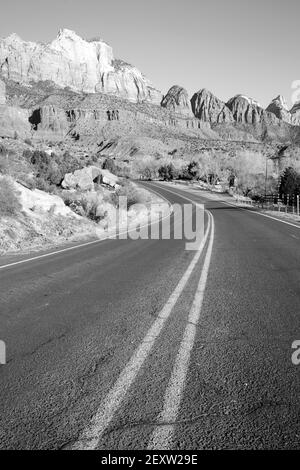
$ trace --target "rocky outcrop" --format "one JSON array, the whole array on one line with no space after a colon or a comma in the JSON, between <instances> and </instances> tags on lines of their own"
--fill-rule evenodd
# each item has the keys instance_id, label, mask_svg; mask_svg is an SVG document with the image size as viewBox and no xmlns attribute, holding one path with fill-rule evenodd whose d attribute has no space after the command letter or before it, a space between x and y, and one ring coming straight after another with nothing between
<instances>
[{"instance_id":1,"label":"rocky outcrop","mask_svg":"<svg viewBox=\"0 0 300 470\"><path fill-rule=\"evenodd\" d=\"M289 110L285 99L283 96L279 95L274 99L272 101L268 107L267 106L266 111L274 114L277 118L282 120L288 123L291 123L292 119L291 118L291 114Z\"/></svg>"},{"instance_id":2,"label":"rocky outcrop","mask_svg":"<svg viewBox=\"0 0 300 470\"><path fill-rule=\"evenodd\" d=\"M230 123L234 121L233 115L225 103L220 100L210 92L206 89L202 89L193 95L191 102L193 112L195 116L201 120L212 123L216 124L225 123Z\"/></svg>"},{"instance_id":3,"label":"rocky outcrop","mask_svg":"<svg viewBox=\"0 0 300 470\"><path fill-rule=\"evenodd\" d=\"M100 180L101 183L108 186L112 188L117 188L119 185L119 178L108 170L106 169L101 169L101 173Z\"/></svg>"},{"instance_id":4,"label":"rocky outcrop","mask_svg":"<svg viewBox=\"0 0 300 470\"><path fill-rule=\"evenodd\" d=\"M1 105L5 104L6 100L6 88L5 84L1 79L0 81L0 105Z\"/></svg>"},{"instance_id":5,"label":"rocky outcrop","mask_svg":"<svg viewBox=\"0 0 300 470\"><path fill-rule=\"evenodd\" d=\"M263 123L268 124L276 125L279 121L275 115L265 110L260 106L258 102L244 95L237 95L230 99L226 104L232 113L234 118L236 122L244 124L249 124L254 125Z\"/></svg>"},{"instance_id":6,"label":"rocky outcrop","mask_svg":"<svg viewBox=\"0 0 300 470\"><path fill-rule=\"evenodd\" d=\"M89 191L94 190L94 183L103 184L110 187L115 188L118 186L119 178L108 170L104 169L94 166L89 166L71 173L66 174L62 183L62 187L65 189L76 189L84 191Z\"/></svg>"},{"instance_id":7,"label":"rocky outcrop","mask_svg":"<svg viewBox=\"0 0 300 470\"><path fill-rule=\"evenodd\" d=\"M65 111L54 106L49 105L43 106L34 110L28 119L31 125L32 131L38 131L39 137L45 137L49 134L52 138L54 135L58 138L62 138L68 133L69 129L69 124L67 119L67 115Z\"/></svg>"},{"instance_id":8,"label":"rocky outcrop","mask_svg":"<svg viewBox=\"0 0 300 470\"><path fill-rule=\"evenodd\" d=\"M90 166L79 170L77 170L73 173L69 173L65 175L64 179L62 182L62 187L65 189L78 189L84 191L93 190L95 181L100 183L101 173L101 169L95 166Z\"/></svg>"},{"instance_id":9,"label":"rocky outcrop","mask_svg":"<svg viewBox=\"0 0 300 470\"><path fill-rule=\"evenodd\" d=\"M50 212L54 215L59 215L71 217L76 218L80 217L77 215L65 205L63 200L59 196L55 195L51 195L43 191L37 189L31 190L21 184L17 182L13 182L18 195L19 201L22 207L22 210L32 216L32 212Z\"/></svg>"},{"instance_id":10,"label":"rocky outcrop","mask_svg":"<svg viewBox=\"0 0 300 470\"><path fill-rule=\"evenodd\" d=\"M187 91L183 88L179 86L175 85L176 86L171 87L167 93L164 97L161 103L161 106L177 114L187 117L193 117L193 115L190 102Z\"/></svg>"},{"instance_id":11,"label":"rocky outcrop","mask_svg":"<svg viewBox=\"0 0 300 470\"><path fill-rule=\"evenodd\" d=\"M300 102L298 102L294 104L290 112L291 116L291 121L293 125L295 125L300 126Z\"/></svg>"},{"instance_id":12,"label":"rocky outcrop","mask_svg":"<svg viewBox=\"0 0 300 470\"><path fill-rule=\"evenodd\" d=\"M62 29L56 39L49 44L43 44L23 41L15 33L0 41L0 75L8 79L25 84L30 84L30 82L51 81L62 87L68 87L74 91L95 93L96 92L111 93L133 101L149 101L159 104L162 96L141 73L138 69L122 61L114 59L112 48L102 40L94 40L86 41L73 32L67 29Z\"/></svg>"}]
</instances>

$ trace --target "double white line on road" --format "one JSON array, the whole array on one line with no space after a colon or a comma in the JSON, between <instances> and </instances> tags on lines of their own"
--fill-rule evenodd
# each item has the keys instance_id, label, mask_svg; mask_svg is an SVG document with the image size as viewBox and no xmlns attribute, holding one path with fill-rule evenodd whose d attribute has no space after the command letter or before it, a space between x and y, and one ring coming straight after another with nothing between
<instances>
[{"instance_id":1,"label":"double white line on road","mask_svg":"<svg viewBox=\"0 0 300 470\"><path fill-rule=\"evenodd\" d=\"M210 232L210 238L208 250L206 255L199 285L197 290L192 308L195 312L192 317L195 324L200 312L196 314L196 310L200 310L209 266L214 235L213 220L211 213L208 213L208 224L201 244L184 274L155 321L123 370L113 387L103 401L88 426L79 437L77 441L63 449L82 450L92 450L96 448L103 434L110 424L116 413L120 408L129 390L149 355L155 342L159 336L175 305L187 283L206 245L207 240ZM180 370L174 370L172 375L180 376L181 380L179 385L178 394L182 394L184 382L188 366L188 362L180 352L176 362L175 368ZM189 351L193 348L194 332L191 336L190 329L187 337L186 332L183 340L185 345L188 340L189 343ZM172 387L172 393L174 393L174 384ZM182 342L180 350L184 347ZM164 435L164 442L166 442L166 436ZM179 402L175 409L178 410ZM189 200L194 204L196 202Z\"/></svg>"},{"instance_id":2,"label":"double white line on road","mask_svg":"<svg viewBox=\"0 0 300 470\"><path fill-rule=\"evenodd\" d=\"M212 252L214 237L214 221L212 215L209 213L212 225L211 234L207 251L201 275L191 309L189 313L188 321L186 327L176 360L168 386L166 390L163 409L159 417L159 425L155 428L147 448L155 451L155 449L166 450L172 448L172 439L183 393L184 391L189 366L191 353L193 348L196 335L197 326L200 316L204 295L208 274Z\"/></svg>"}]
</instances>

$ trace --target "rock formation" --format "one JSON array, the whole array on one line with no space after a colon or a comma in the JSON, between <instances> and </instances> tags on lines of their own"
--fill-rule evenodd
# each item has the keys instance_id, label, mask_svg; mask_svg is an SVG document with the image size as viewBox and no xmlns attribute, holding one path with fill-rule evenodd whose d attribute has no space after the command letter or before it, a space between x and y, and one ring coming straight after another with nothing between
<instances>
[{"instance_id":1,"label":"rock formation","mask_svg":"<svg viewBox=\"0 0 300 470\"><path fill-rule=\"evenodd\" d=\"M86 41L73 32L67 29L62 29L56 39L49 44L43 44L22 41L15 33L0 41L0 75L8 79L25 84L41 81L51 81L62 87L68 87L75 91L92 93L99 92L114 94L133 101L149 101L159 104L162 96L141 73L138 69L122 61L114 59L112 48L101 40Z\"/></svg>"},{"instance_id":2,"label":"rock formation","mask_svg":"<svg viewBox=\"0 0 300 470\"><path fill-rule=\"evenodd\" d=\"M101 173L101 169L94 166L90 166L82 169L77 170L73 173L66 174L62 183L62 187L66 189L78 189L83 191L92 190L94 189L94 182L100 181Z\"/></svg>"},{"instance_id":3,"label":"rock formation","mask_svg":"<svg viewBox=\"0 0 300 470\"><path fill-rule=\"evenodd\" d=\"M296 102L298 103L295 103L290 112L291 116L291 121L293 125L295 125L300 126L300 102Z\"/></svg>"},{"instance_id":4,"label":"rock formation","mask_svg":"<svg viewBox=\"0 0 300 470\"><path fill-rule=\"evenodd\" d=\"M164 97L161 103L161 106L177 114L187 117L193 117L193 112L192 114L191 106L187 91L183 88L179 86L175 85L170 88L166 95Z\"/></svg>"},{"instance_id":5,"label":"rock formation","mask_svg":"<svg viewBox=\"0 0 300 470\"><path fill-rule=\"evenodd\" d=\"M83 191L89 191L94 190L94 183L100 184L100 183L113 188L118 186L119 178L106 169L101 169L95 166L89 166L79 170L75 170L74 173L70 173L66 174L62 183L62 187L69 190L76 189Z\"/></svg>"},{"instance_id":6,"label":"rock formation","mask_svg":"<svg viewBox=\"0 0 300 470\"><path fill-rule=\"evenodd\" d=\"M274 98L270 104L266 109L266 111L273 113L277 118L289 123L291 123L291 114L288 108L286 101L283 96L279 95L275 99Z\"/></svg>"},{"instance_id":7,"label":"rock formation","mask_svg":"<svg viewBox=\"0 0 300 470\"><path fill-rule=\"evenodd\" d=\"M114 58L111 47L101 40L86 41L70 30L62 29L54 41L46 45L24 41L14 34L0 41L0 137L29 138L34 141L45 140L63 142L67 140L71 146L76 141L82 147L87 143L116 141L121 135L124 139L133 134L138 138L142 135L159 140L163 134L173 138L181 134L187 138L256 141L299 142L300 135L300 102L289 112L282 97L276 97L265 111L256 101L239 94L225 103L204 88L194 94L190 102L186 89L174 85L163 98L139 70L123 61ZM137 144L130 144L129 148L136 152ZM124 147L119 151L124 159Z\"/></svg>"},{"instance_id":8,"label":"rock formation","mask_svg":"<svg viewBox=\"0 0 300 470\"><path fill-rule=\"evenodd\" d=\"M68 121L66 112L63 110L50 105L46 105L41 107L34 110L28 119L31 126L32 131L38 131L40 137L47 137L47 135L52 136L54 135L58 138L63 138L68 132L70 128Z\"/></svg>"},{"instance_id":9,"label":"rock formation","mask_svg":"<svg viewBox=\"0 0 300 470\"><path fill-rule=\"evenodd\" d=\"M51 195L45 192L38 189L31 190L26 187L18 182L14 182L15 188L18 194L19 201L22 207L22 211L24 211L27 215L32 216L32 212L39 213L45 213L50 211L54 215L60 215L66 217L70 217L79 219L79 216L66 206L62 198L56 195Z\"/></svg>"},{"instance_id":10,"label":"rock formation","mask_svg":"<svg viewBox=\"0 0 300 470\"><path fill-rule=\"evenodd\" d=\"M263 123L268 124L272 124L276 125L279 121L274 114L268 112L261 107L258 102L244 95L237 95L230 99L226 104L232 113L234 118L236 122L244 124L249 124L254 125Z\"/></svg>"},{"instance_id":11,"label":"rock formation","mask_svg":"<svg viewBox=\"0 0 300 470\"><path fill-rule=\"evenodd\" d=\"M230 123L234 121L233 115L224 102L223 102L206 89L202 89L193 95L191 102L193 112L195 116L201 120L206 121L212 123Z\"/></svg>"}]
</instances>

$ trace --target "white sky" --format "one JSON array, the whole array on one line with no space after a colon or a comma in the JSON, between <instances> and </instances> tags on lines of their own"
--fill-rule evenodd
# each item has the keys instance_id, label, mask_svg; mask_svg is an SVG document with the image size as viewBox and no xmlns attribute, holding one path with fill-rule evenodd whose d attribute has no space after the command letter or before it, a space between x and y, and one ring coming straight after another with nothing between
<instances>
[{"instance_id":1,"label":"white sky","mask_svg":"<svg viewBox=\"0 0 300 470\"><path fill-rule=\"evenodd\" d=\"M283 94L290 106L293 91L291 87L293 81L300 80L300 30L299 26L300 0L104 0L1 0L0 36L4 37L13 32L28 40L48 42L55 37L59 28L66 27L87 38L99 36L109 43L113 48L115 56L136 65L164 94L173 84L184 86L190 94L205 86L224 101L238 93L250 96L266 107L277 94Z\"/></svg>"}]
</instances>

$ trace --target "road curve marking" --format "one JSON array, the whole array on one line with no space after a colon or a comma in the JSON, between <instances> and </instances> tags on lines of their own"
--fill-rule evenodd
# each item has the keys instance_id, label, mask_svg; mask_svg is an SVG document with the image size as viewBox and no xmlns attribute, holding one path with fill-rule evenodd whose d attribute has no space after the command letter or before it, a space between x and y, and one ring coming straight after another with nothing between
<instances>
[{"instance_id":1,"label":"road curve marking","mask_svg":"<svg viewBox=\"0 0 300 470\"><path fill-rule=\"evenodd\" d=\"M4 265L0 265L0 270L6 268L26 263L32 261L48 257L54 255L73 250L83 247L95 244L100 243L107 240L116 238L115 234L114 234L101 239L93 240L89 242L85 242L74 246L60 249L61 250L52 251L49 253L44 254L18 261L10 263ZM151 223L151 222L140 226L142 228L161 222L167 218L170 217L173 211L172 203L163 196L160 197L169 203L170 213ZM118 233L118 235L123 235L121 234L129 233L135 229L123 231ZM160 194L155 191L148 189L157 195Z\"/></svg>"},{"instance_id":2,"label":"road curve marking","mask_svg":"<svg viewBox=\"0 0 300 470\"><path fill-rule=\"evenodd\" d=\"M223 201L216 199L214 200L225 205L231 206L238 209L245 211L252 214L259 215L264 217L269 218L278 222L295 227L295 228L300 229L300 225L297 225L287 221L279 219L270 215L259 212L253 211L244 207L241 207L229 202ZM179 196L181 196L180 191L187 192L185 193L191 194L188 189L179 188L177 189L179 192L169 190L162 185L159 187L161 187L167 191L168 191ZM201 194L197 195L201 198ZM189 201L189 198L185 198L188 199ZM198 194L193 194L196 195Z\"/></svg>"},{"instance_id":3,"label":"road curve marking","mask_svg":"<svg viewBox=\"0 0 300 470\"><path fill-rule=\"evenodd\" d=\"M92 450L96 448L103 434L110 424L115 414L121 406L129 390L150 353L155 342L159 336L176 303L187 283L202 253L207 241L211 226L211 218L209 215L208 224L203 239L198 249L185 272L156 319L146 334L146 335L123 370L112 388L101 403L90 423L75 442L62 448L65 450Z\"/></svg>"},{"instance_id":4,"label":"road curve marking","mask_svg":"<svg viewBox=\"0 0 300 470\"><path fill-rule=\"evenodd\" d=\"M167 188L166 188L162 185L161 185L157 187L159 187L165 191L166 191L179 197L188 201L197 206L201 205L203 204L198 203L187 197L179 192L173 191ZM181 190L184 191L186 190ZM179 191L181 191L180 189Z\"/></svg>"},{"instance_id":5,"label":"road curve marking","mask_svg":"<svg viewBox=\"0 0 300 470\"><path fill-rule=\"evenodd\" d=\"M177 419L184 390L189 367L191 354L194 344L204 296L205 290L211 259L214 237L214 222L212 214L208 212L211 219L211 234L203 267L191 309L189 315L188 320L176 359L172 374L168 385L165 394L163 409L158 419L158 424L154 429L148 445L148 450L168 450L172 448L172 439L175 428L175 424Z\"/></svg>"},{"instance_id":6,"label":"road curve marking","mask_svg":"<svg viewBox=\"0 0 300 470\"><path fill-rule=\"evenodd\" d=\"M244 207L241 207L229 202L228 202L217 200L217 202L219 202L225 205L228 205L247 212L253 214L262 216L276 221L288 225L292 226L298 229L300 229L300 225L297 225L287 221L279 219L270 215L255 211L253 211Z\"/></svg>"}]
</instances>

